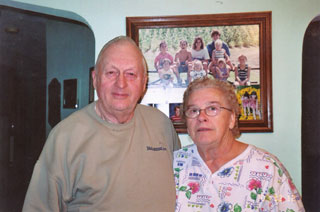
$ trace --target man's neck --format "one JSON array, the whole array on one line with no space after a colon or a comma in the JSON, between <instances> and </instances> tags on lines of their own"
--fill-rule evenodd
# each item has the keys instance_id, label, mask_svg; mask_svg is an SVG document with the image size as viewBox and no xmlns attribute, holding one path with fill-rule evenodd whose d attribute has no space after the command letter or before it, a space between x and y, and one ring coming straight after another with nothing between
<instances>
[{"instance_id":1,"label":"man's neck","mask_svg":"<svg viewBox=\"0 0 320 212\"><path fill-rule=\"evenodd\" d=\"M122 111L116 111L113 113L112 114L107 112L103 109L102 103L99 100L96 105L95 110L97 114L101 119L110 123L119 124L123 124L129 122L132 118L134 114L134 112L130 112L130 113Z\"/></svg>"}]
</instances>

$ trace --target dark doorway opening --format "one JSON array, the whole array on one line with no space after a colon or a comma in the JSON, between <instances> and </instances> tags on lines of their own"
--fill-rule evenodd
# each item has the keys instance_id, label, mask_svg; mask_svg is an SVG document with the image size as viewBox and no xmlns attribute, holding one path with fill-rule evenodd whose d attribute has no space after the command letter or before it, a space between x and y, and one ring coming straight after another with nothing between
<instances>
[{"instance_id":1,"label":"dark doorway opening","mask_svg":"<svg viewBox=\"0 0 320 212\"><path fill-rule=\"evenodd\" d=\"M85 25L71 20L61 18L8 7L0 6L0 171L0 211L12 212L21 211L26 191L28 187L34 165L38 158L52 125L49 120L56 122L89 103L89 79L88 75L90 67L94 65L94 39L92 31ZM62 102L63 94L63 86L56 86L55 92L49 92L50 83L55 78L57 85L63 85L63 80L76 78L81 83L76 87L78 107L66 110L60 104L55 104L57 100ZM55 99L54 112L49 112L49 95L55 95L50 99ZM63 39L56 39L56 33L53 37L49 32L59 30ZM79 34L80 37L76 38L72 35L68 35L69 30L76 30L75 34ZM71 58L67 61L60 52L66 51ZM66 42L75 47L73 48L62 49ZM53 118L52 114L62 116ZM50 65L56 63L57 68ZM58 63L65 60L65 64ZM73 39L75 43L69 43Z\"/></svg>"},{"instance_id":2,"label":"dark doorway opening","mask_svg":"<svg viewBox=\"0 0 320 212\"><path fill-rule=\"evenodd\" d=\"M319 167L320 161L320 109L319 111L320 103L320 29L320 16L317 16L309 25L306 31L303 44L302 69L302 195L303 201L306 211L319 211L320 205L318 190L320 190L320 183L319 179L320 171Z\"/></svg>"}]
</instances>

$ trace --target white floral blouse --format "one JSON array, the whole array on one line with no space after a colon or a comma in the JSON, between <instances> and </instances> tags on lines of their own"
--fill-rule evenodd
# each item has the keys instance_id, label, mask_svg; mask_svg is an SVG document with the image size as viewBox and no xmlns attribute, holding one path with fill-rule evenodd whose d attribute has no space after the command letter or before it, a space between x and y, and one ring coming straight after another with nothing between
<instances>
[{"instance_id":1,"label":"white floral blouse","mask_svg":"<svg viewBox=\"0 0 320 212\"><path fill-rule=\"evenodd\" d=\"M261 212L272 211L276 212L281 211L290 212L305 211L299 194L291 180L290 176L284 167L275 156L250 144L245 151L235 158L224 165L214 173L211 172L200 156L194 144L174 152L173 166L176 185L176 212L201 211L236 212L257 211Z\"/></svg>"}]
</instances>

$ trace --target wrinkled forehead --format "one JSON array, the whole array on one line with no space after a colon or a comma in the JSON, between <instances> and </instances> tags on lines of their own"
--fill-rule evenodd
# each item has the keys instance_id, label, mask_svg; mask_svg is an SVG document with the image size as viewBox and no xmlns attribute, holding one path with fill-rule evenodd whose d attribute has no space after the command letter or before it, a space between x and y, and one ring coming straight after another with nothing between
<instances>
[{"instance_id":1,"label":"wrinkled forehead","mask_svg":"<svg viewBox=\"0 0 320 212\"><path fill-rule=\"evenodd\" d=\"M139 49L131 43L127 41L121 41L112 44L106 48L101 52L96 64L97 68L102 65L104 66L108 64L112 64L112 63L124 65L125 64L139 67L139 69L145 69L146 71L146 66L143 55Z\"/></svg>"},{"instance_id":2,"label":"wrinkled forehead","mask_svg":"<svg viewBox=\"0 0 320 212\"><path fill-rule=\"evenodd\" d=\"M227 103L227 100L223 92L223 91L218 88L212 87L205 87L201 88L198 88L194 90L190 93L188 101L188 105L206 105L210 104L214 102L216 103L223 104L223 105Z\"/></svg>"}]
</instances>

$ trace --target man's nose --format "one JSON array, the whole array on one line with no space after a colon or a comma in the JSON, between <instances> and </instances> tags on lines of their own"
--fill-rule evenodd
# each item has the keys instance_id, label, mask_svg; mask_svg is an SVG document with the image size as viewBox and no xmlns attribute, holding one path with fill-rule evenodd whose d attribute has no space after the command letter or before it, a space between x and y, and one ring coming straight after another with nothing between
<instances>
[{"instance_id":1,"label":"man's nose","mask_svg":"<svg viewBox=\"0 0 320 212\"><path fill-rule=\"evenodd\" d=\"M118 77L116 82L118 87L122 88L126 87L127 83L127 81L125 77L124 73L120 73Z\"/></svg>"}]
</instances>

